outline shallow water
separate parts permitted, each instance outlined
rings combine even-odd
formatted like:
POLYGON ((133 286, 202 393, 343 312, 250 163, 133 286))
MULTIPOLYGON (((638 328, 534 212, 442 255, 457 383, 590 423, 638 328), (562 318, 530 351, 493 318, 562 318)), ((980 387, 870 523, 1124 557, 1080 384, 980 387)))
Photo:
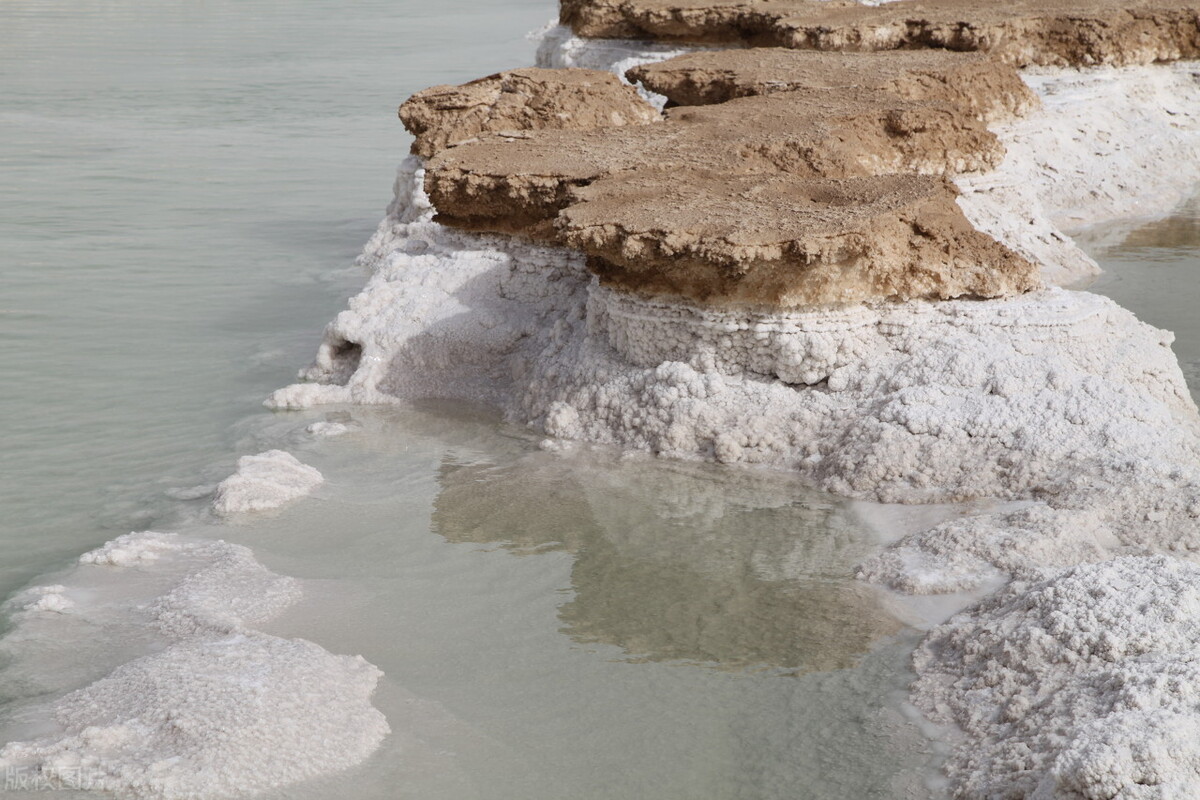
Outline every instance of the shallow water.
MULTIPOLYGON (((783 798, 891 798, 923 784, 937 759, 935 749, 904 716, 908 653, 919 635, 912 608, 851 578, 852 566, 881 545, 878 520, 895 536, 901 517, 813 492, 782 476, 658 462, 597 449, 558 455, 478 408, 433 404, 401 409, 332 409, 272 416, 259 403, 313 355, 322 328, 364 279, 351 263, 389 199, 391 169, 408 147, 392 108, 411 91, 533 61, 523 34, 554 14, 549 4, 454 0, 432 7, 403 2, 72 3, 7 0, 0 10, 0 278, 0 406, 7 424, 1 444, 0 596, 127 530, 153 527, 246 543, 272 570, 304 579, 305 600, 266 630, 311 639, 335 653, 361 653, 387 673, 376 700, 396 732, 364 766, 282 795, 437 798, 783 798), (208 516, 202 489, 228 474, 237 456, 272 447, 288 449, 328 478, 313 498, 273 514, 220 526, 208 516), (343 438, 314 440, 305 425, 329 417, 353 426, 343 438)), ((135 639, 107 642, 94 663, 64 663, 32 682, 17 662, 0 675, 0 697, 8 700, 0 741, 35 728, 37 701, 95 677, 149 646, 135 639)), ((1177 350, 1197 370, 1200 336, 1183 294, 1163 286, 1138 314, 1181 335, 1177 350)), ((1196 258, 1195 216, 1190 239, 1146 233, 1161 259, 1196 258)), ((1113 272, 1112 286, 1142 286, 1137 254, 1113 272)), ((70 654, 71 641, 46 645, 70 654)))
POLYGON ((1197 275, 1200 271, 1200 198, 1200 194, 1174 213, 1158 220, 1122 226, 1102 226, 1079 235, 1076 239, 1106 270, 1087 288, 1109 297, 1135 313, 1141 320, 1174 333, 1176 337, 1173 347, 1195 400, 1200 403, 1200 292, 1197 288, 1197 275))
POLYGON ((21 542, 0 564, 1 593, 85 547, 172 514, 163 490, 221 478, 245 448, 234 422, 263 415, 258 404, 269 391, 290 381, 316 348, 322 326, 363 281, 350 266, 391 195, 391 170, 409 147, 393 109, 409 93, 439 80, 457 81, 528 60, 531 46, 523 37, 551 15, 545 2, 455 1, 434 4, 356 0, 348 2, 85 2, 61 0, 8 0, 0 5, 0 349, 0 406, 6 424, 0 442, 0 543, 21 542))

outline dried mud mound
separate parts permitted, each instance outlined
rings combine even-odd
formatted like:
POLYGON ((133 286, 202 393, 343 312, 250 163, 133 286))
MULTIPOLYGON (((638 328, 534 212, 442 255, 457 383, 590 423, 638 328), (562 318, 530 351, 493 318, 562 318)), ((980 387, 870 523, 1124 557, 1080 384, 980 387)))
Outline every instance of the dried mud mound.
POLYGON ((1168 3, 1157 0, 1019 0, 998 5, 958 0, 907 0, 870 7, 851 2, 814 2, 779 0, 764 2, 722 2, 718 0, 562 0, 560 21, 584 37, 664 40, 839 51, 873 51, 922 48, 988 52, 1009 63, 1020 65, 1088 66, 1141 64, 1200 57, 1200 5, 1196 2, 1168 3))
POLYGON ((585 129, 647 124, 659 120, 659 112, 610 72, 572 69, 551 70, 530 68, 502 72, 458 86, 436 86, 418 92, 399 108, 399 117, 416 138, 412 147, 413 154, 429 157, 450 146, 470 140, 484 132, 550 129, 585 129))
POLYGON ((698 51, 660 62, 642 65, 628 70, 625 77, 666 98, 672 105, 700 105, 722 103, 735 98, 801 90, 843 90, 859 87, 885 91, 907 100, 943 102, 973 111, 981 120, 994 121, 1025 113, 1038 105, 1037 97, 1014 70, 983 54, 925 50, 854 54, 801 51, 779 48, 751 48, 738 50, 698 51))
MULTIPOLYGON (((943 180, 916 178, 990 169, 1000 162, 1004 151, 973 109, 939 100, 904 97, 883 80, 861 87, 853 74, 872 71, 866 62, 822 83, 822 72, 813 73, 814 86, 766 95, 738 97, 719 104, 670 108, 663 123, 592 130, 535 130, 480 134, 474 140, 440 152, 427 163, 425 185, 442 223, 477 231, 516 234, 579 248, 590 257, 589 266, 613 285, 642 292, 665 293, 704 302, 731 302, 790 307, 884 298, 999 297, 1037 288, 1036 266, 972 229, 955 204, 956 190, 943 180), (753 207, 753 225, 744 225, 748 207, 753 207)), ((1011 68, 937 54, 933 83, 967 86, 972 67, 996 76, 995 107, 1023 108, 1022 94, 1003 87, 1006 80, 1021 82, 1011 68), (954 64, 961 64, 962 79, 952 78, 954 64)))
POLYGON ((601 180, 577 192, 578 203, 561 212, 560 227, 567 243, 595 256, 589 265, 605 285, 620 289, 680 296, 696 301, 797 307, 900 297, 950 298, 965 295, 995 297, 1030 290, 1037 285, 1030 263, 970 226, 955 204, 956 190, 945 179, 906 175, 840 180, 803 179, 788 175, 731 175, 700 172, 656 171, 601 180))

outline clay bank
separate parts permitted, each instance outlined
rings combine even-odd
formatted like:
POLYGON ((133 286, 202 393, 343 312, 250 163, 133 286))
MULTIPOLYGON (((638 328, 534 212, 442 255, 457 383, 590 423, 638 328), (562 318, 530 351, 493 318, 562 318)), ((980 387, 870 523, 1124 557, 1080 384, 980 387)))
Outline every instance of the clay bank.
POLYGON ((1065 232, 1088 222, 1165 212, 1200 180, 1200 85, 1187 59, 1200 57, 1200 6, 1186 3, 1041 2, 999 6, 950 0, 869 6, 835 2, 720 3, 709 0, 563 0, 561 26, 545 33, 538 69, 522 69, 418 93, 399 112, 416 141, 397 178, 395 200, 363 259, 376 268, 365 289, 329 327, 314 366, 267 401, 276 409, 434 397, 483 400, 545 435, 548 450, 596 442, 678 458, 792 470, 824 490, 884 502, 978 504, 860 564, 859 577, 908 593, 956 592, 1003 578, 1006 587, 934 629, 916 655, 912 701, 957 738, 944 767, 956 797, 1160 798, 1200 795, 1200 689, 1191 660, 1200 623, 1200 420, 1171 349, 1172 337, 1099 296, 1060 287, 1096 270, 1065 232))

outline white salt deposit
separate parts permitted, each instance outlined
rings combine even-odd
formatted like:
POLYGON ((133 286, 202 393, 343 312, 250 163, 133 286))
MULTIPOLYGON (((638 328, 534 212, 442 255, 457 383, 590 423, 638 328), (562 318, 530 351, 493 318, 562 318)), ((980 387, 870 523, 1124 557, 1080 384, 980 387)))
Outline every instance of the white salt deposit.
POLYGON ((324 481, 323 477, 318 470, 302 463, 289 453, 279 450, 270 450, 256 455, 244 456, 238 460, 236 472, 218 485, 213 502, 213 508, 220 515, 225 515, 274 509, 310 493, 324 481))
MULTIPOLYGON (((626 71, 640 65, 657 62, 706 48, 702 46, 670 44, 646 41, 635 41, 615 39, 586 39, 575 36, 570 28, 550 22, 541 30, 531 35, 538 43, 536 65, 545 68, 581 68, 613 72, 624 81, 626 71)), ((641 95, 661 111, 667 101, 664 96, 648 91, 638 83, 637 87, 641 95)))
POLYGON ((1042 100, 1042 107, 1025 117, 992 126, 1008 152, 1003 163, 992 173, 959 176, 956 182, 963 194, 958 202, 968 219, 979 228, 1041 265, 1046 281, 1062 285, 1100 272, 1094 262, 1063 232, 1119 218, 1142 218, 1165 214, 1187 199, 1200 181, 1200 72, 1195 62, 1179 62, 1167 65, 1079 70, 1045 69, 1023 74, 1042 100))
POLYGON ((331 438, 343 435, 351 431, 351 426, 344 423, 327 421, 323 421, 310 424, 306 427, 306 431, 316 437, 331 438))
POLYGON ((134 797, 178 798, 246 796, 352 766, 374 751, 388 732, 387 723, 368 701, 381 672, 359 657, 336 656, 309 642, 246 632, 214 638, 190 639, 117 668, 112 674, 56 702, 52 711, 63 733, 31 741, 10 744, 0 751, 0 765, 9 768, 36 767, 45 777, 68 787, 111 791, 134 797))
POLYGON ((309 380, 275 392, 267 403, 278 409, 333 402, 379 403, 426 397, 484 400, 502 408, 511 420, 532 425, 555 437, 620 445, 676 457, 783 467, 803 472, 824 488, 848 495, 902 502, 1026 496, 1035 491, 1064 491, 1067 483, 1125 470, 1132 459, 1148 473, 1170 472, 1195 457, 1194 436, 1175 421, 1196 413, 1165 333, 1151 328, 1103 297, 1054 289, 999 302, 905 303, 850 310, 777 313, 712 311, 678 303, 627 298, 594 285, 579 256, 563 250, 452 231, 431 222, 420 188, 420 163, 410 159, 401 170, 398 197, 414 192, 415 202, 398 204, 368 247, 368 258, 379 265, 365 289, 329 327, 309 380))
POLYGON ((933 631, 914 656, 919 676, 912 699, 934 720, 958 724, 970 738, 970 744, 955 750, 946 766, 957 797, 1085 798, 1091 800, 1194 797, 1200 784, 1200 667, 1195 660, 1200 644, 1200 567, 1167 556, 1127 557, 1059 571, 1033 583, 1014 583, 933 631))
POLYGON ((59 585, 31 587, 19 593, 4 603, 4 610, 11 615, 20 615, 46 612, 59 614, 65 613, 74 608, 75 604, 71 599, 65 596, 66 587, 59 585))
POLYGON ((8 604, 14 626, 0 641, 0 650, 7 658, 6 687, 26 686, 33 695, 71 688, 38 683, 45 675, 85 684, 43 710, 45 735, 0 748, 0 767, 38 773, 57 786, 106 790, 133 797, 177 798, 245 796, 348 767, 369 756, 389 730, 385 720, 369 701, 380 672, 361 658, 333 655, 310 642, 275 637, 252 629, 290 607, 301 595, 298 581, 271 573, 244 547, 217 540, 198 540, 146 531, 120 537, 81 557, 79 566, 63 575, 61 583, 27 590, 8 604), (75 671, 47 668, 61 661, 65 650, 79 666, 75 671), (88 672, 112 670, 102 677, 88 672))

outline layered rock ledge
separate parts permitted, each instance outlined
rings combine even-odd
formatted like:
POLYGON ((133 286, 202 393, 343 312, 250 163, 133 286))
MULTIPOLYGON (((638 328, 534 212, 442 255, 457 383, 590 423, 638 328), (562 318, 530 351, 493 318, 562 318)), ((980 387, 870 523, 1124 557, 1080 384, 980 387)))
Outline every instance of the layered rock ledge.
POLYGON ((990 122, 1021 115, 1038 106, 1038 99, 1015 70, 984 54, 931 50, 913 50, 850 54, 771 48, 750 48, 738 50, 700 51, 632 68, 626 72, 626 78, 666 97, 669 105, 701 105, 722 103, 735 98, 805 90, 848 90, 856 87, 884 91, 907 100, 941 102, 973 111, 980 119, 990 122))
POLYGON ((652 123, 660 119, 658 112, 638 96, 636 91, 608 71, 519 69, 487 76, 460 86, 440 85, 417 92, 399 108, 399 116, 408 130, 415 135, 412 153, 426 157, 490 131, 523 131, 545 129, 588 129, 652 123))
POLYGON ((732 175, 698 171, 655 170, 603 179, 577 191, 575 204, 561 212, 557 226, 566 243, 591 255, 588 265, 605 286, 708 303, 795 308, 847 303, 882 298, 1000 297, 1038 287, 1034 265, 970 226, 955 203, 957 192, 946 180, 905 174, 840 180, 798 178, 793 175, 732 175))
MULTIPOLYGON (((583 129, 474 131, 472 140, 442 150, 427 163, 425 185, 442 223, 471 230, 521 235, 582 250, 604 283, 632 291, 669 294, 695 301, 793 307, 886 298, 999 297, 1023 292, 1040 286, 1035 265, 972 228, 956 205, 953 185, 934 177, 988 169, 998 164, 1004 152, 981 119, 1022 110, 1034 104, 1013 69, 972 56, 915 54, 905 60, 912 69, 894 69, 863 85, 862 76, 876 71, 873 56, 808 72, 795 63, 787 90, 736 97, 715 104, 669 108, 662 124, 583 129), (948 101, 968 94, 979 98, 975 106, 948 101)), ((603 102, 608 89, 597 82, 596 103, 603 102)), ((547 71, 546 81, 557 86, 557 71, 547 71)), ((585 90, 579 83, 571 95, 574 103, 585 90)), ((522 80, 537 78, 527 69, 522 80)))
POLYGON ((1091 66, 1141 64, 1200 57, 1200 5, 1196 1, 1136 0, 1024 0, 1001 4, 980 3, 969 0, 903 0, 873 7, 845 1, 775 0, 756 2, 721 0, 562 0, 560 20, 581 36, 840 51, 886 51, 910 48, 935 48, 958 51, 984 51, 1015 65, 1091 66))

